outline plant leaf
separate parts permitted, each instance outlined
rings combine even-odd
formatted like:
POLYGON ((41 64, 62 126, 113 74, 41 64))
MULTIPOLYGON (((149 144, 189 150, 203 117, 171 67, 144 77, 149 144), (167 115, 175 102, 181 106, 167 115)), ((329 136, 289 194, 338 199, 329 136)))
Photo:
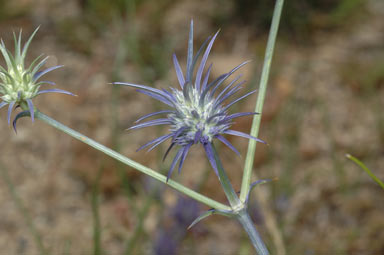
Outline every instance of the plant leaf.
POLYGON ((351 160, 367 173, 372 179, 384 189, 384 184, 380 179, 376 177, 370 169, 362 162, 358 159, 349 154, 346 154, 346 157, 351 160))

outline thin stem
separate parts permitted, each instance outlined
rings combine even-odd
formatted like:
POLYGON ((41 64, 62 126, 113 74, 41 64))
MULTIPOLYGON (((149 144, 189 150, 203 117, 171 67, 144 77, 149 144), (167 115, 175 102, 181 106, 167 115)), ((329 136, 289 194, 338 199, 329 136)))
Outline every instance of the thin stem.
POLYGON ((247 233, 250 239, 252 244, 256 250, 258 255, 268 255, 269 253, 266 247, 254 225, 247 211, 247 205, 240 201, 230 182, 228 177, 226 174, 219 157, 216 150, 214 146, 212 146, 213 152, 215 158, 220 182, 229 201, 231 205, 234 216, 241 224, 243 228, 247 233))
MULTIPOLYGON (((268 40, 260 83, 257 101, 255 108, 255 112, 257 112, 260 114, 254 115, 252 126, 250 134, 255 137, 258 137, 259 130, 261 121, 262 115, 263 106, 268 82, 271 63, 277 34, 284 0, 277 0, 275 7, 270 31, 268 40)), ((240 196, 240 200, 244 202, 246 199, 248 192, 250 188, 252 171, 256 146, 256 141, 250 138, 244 169, 241 190, 240 196)))
POLYGON ((45 248, 42 241, 41 237, 36 228, 32 219, 23 203, 23 202, 18 195, 14 185, 12 181, 7 172, 1 164, 0 167, 1 176, 7 185, 12 198, 23 217, 26 224, 30 232, 33 237, 41 255, 45 255, 49 254, 47 250, 45 248))
POLYGON ((240 222, 244 229, 247 233, 253 245, 257 251, 259 255, 268 255, 269 253, 267 249, 253 223, 249 215, 246 210, 246 209, 241 210, 236 218, 240 222))
POLYGON ((217 167, 219 180, 222 186, 228 200, 232 208, 236 208, 238 206, 242 204, 233 188, 233 187, 222 165, 221 161, 215 148, 212 143, 212 148, 216 163, 217 167))
POLYGON ((230 210, 230 207, 205 196, 190 189, 179 183, 172 180, 167 181, 167 177, 159 173, 124 156, 97 142, 74 130, 49 117, 41 112, 36 110, 35 115, 36 119, 39 119, 80 141, 86 144, 127 165, 159 181, 190 197, 195 200, 207 205, 209 207, 221 210, 230 210))

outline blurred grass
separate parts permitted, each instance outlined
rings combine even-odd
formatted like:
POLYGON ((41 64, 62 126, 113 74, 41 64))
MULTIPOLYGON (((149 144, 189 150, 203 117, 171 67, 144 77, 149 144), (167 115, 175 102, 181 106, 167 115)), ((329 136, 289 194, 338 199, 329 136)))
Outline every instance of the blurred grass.
POLYGON ((349 154, 348 154, 345 156, 356 164, 370 176, 380 187, 384 189, 384 183, 378 178, 373 173, 365 164, 356 158, 349 154))
MULTIPOLYGON (((298 0, 294 1, 287 1, 284 8, 281 23, 281 29, 284 36, 293 36, 309 38, 310 34, 319 29, 329 29, 348 24, 349 17, 356 16, 356 14, 361 13, 364 8, 365 0, 325 0, 321 1, 317 0, 298 0)), ((272 10, 274 1, 264 0, 239 0, 233 1, 234 9, 232 17, 243 24, 252 25, 261 29, 264 33, 268 30, 270 21, 272 16, 272 10)), ((227 18, 227 23, 232 21, 227 18)))
POLYGON ((99 208, 100 204, 100 195, 99 197, 100 191, 100 179, 102 175, 103 169, 101 166, 97 173, 94 184, 92 189, 91 202, 92 211, 93 217, 93 254, 95 255, 99 255, 103 254, 102 246, 102 242, 101 238, 102 234, 102 228, 100 220, 100 212, 99 208))
POLYGON ((24 224, 27 226, 28 230, 33 238, 35 243, 38 248, 40 255, 49 255, 50 253, 46 248, 43 243, 41 235, 37 229, 33 220, 21 197, 19 196, 16 188, 8 173, 8 169, 6 169, 4 165, 0 162, 0 173, 1 177, 7 186, 12 199, 20 213, 24 221, 24 224))

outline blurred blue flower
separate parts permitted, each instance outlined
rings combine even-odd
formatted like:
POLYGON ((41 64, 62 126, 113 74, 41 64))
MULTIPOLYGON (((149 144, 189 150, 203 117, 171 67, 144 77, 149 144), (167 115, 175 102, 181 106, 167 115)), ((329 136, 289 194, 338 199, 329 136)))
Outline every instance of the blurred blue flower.
POLYGON ((200 212, 200 207, 197 201, 187 197, 179 196, 176 205, 172 208, 171 212, 171 216, 175 221, 175 222, 180 228, 185 229, 189 226, 191 222, 199 216, 200 212))
POLYGON ((213 140, 218 139, 236 153, 239 154, 237 150, 223 135, 227 134, 230 135, 243 137, 265 143, 265 142, 248 134, 230 129, 234 119, 240 117, 257 114, 253 112, 228 113, 229 108, 239 101, 256 92, 255 90, 226 103, 226 101, 240 90, 245 81, 238 82, 241 77, 241 74, 235 78, 219 92, 218 89, 233 73, 246 64, 249 61, 244 62, 237 66, 227 73, 221 75, 213 81, 209 82, 209 78, 212 67, 212 63, 207 69, 204 76, 203 74, 210 51, 218 33, 218 31, 212 38, 210 36, 203 44, 194 57, 193 55, 193 21, 191 21, 188 45, 187 64, 185 76, 174 53, 173 60, 179 84, 181 89, 170 88, 170 91, 163 89, 158 89, 143 85, 120 82, 114 82, 113 84, 129 86, 135 88, 139 92, 149 96, 171 107, 171 110, 164 110, 148 114, 138 119, 135 125, 128 129, 137 129, 151 126, 162 125, 170 125, 170 133, 159 137, 145 144, 138 149, 139 150, 149 147, 148 151, 150 151, 160 144, 171 138, 171 143, 164 156, 164 159, 175 145, 179 146, 178 150, 170 167, 167 178, 170 177, 178 161, 179 163, 178 170, 180 172, 188 152, 192 145, 201 143, 212 166, 217 174, 217 168, 215 159, 213 153, 213 140), (205 47, 205 50, 196 73, 194 81, 192 79, 197 61, 205 47), (161 114, 166 114, 166 117, 142 122, 143 120, 161 114))
POLYGON ((39 28, 37 28, 32 34, 22 48, 21 45, 21 36, 22 32, 20 31, 18 39, 14 33, 14 55, 7 49, 2 39, 1 41, 0 50, 6 64, 6 68, 0 66, 0 93, 2 102, 0 102, 0 109, 8 104, 8 123, 10 125, 11 115, 14 108, 20 106, 24 109, 30 109, 27 111, 20 112, 15 118, 13 122, 15 129, 16 120, 20 117, 29 114, 31 117, 33 123, 34 120, 34 106, 31 99, 43 93, 62 93, 64 94, 73 95, 72 93, 59 89, 51 89, 39 90, 41 85, 47 84, 50 85, 56 85, 52 82, 48 81, 38 81, 41 77, 49 72, 61 67, 63 66, 54 66, 41 71, 40 70, 47 61, 48 57, 42 58, 43 54, 35 59, 27 68, 25 64, 25 60, 28 49, 33 38, 39 28))
POLYGON ((166 231, 160 230, 158 234, 154 243, 153 252, 154 255, 176 255, 179 244, 179 238, 173 234, 173 229, 166 231))
POLYGON ((190 198, 182 196, 179 196, 176 204, 170 209, 168 218, 169 217, 173 219, 170 223, 166 223, 167 219, 163 219, 156 237, 154 244, 154 255, 167 255, 178 254, 178 250, 182 242, 186 237, 187 232, 187 228, 193 220, 197 218, 200 212, 200 208, 198 202, 190 198))

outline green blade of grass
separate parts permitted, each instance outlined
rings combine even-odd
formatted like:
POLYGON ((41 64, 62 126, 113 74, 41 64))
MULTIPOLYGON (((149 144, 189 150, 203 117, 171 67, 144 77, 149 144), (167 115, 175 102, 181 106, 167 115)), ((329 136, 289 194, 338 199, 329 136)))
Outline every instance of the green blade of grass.
POLYGON ((375 176, 369 168, 365 166, 365 164, 358 159, 353 156, 349 154, 346 154, 346 157, 351 160, 367 173, 372 179, 384 189, 384 184, 380 179, 375 176))

